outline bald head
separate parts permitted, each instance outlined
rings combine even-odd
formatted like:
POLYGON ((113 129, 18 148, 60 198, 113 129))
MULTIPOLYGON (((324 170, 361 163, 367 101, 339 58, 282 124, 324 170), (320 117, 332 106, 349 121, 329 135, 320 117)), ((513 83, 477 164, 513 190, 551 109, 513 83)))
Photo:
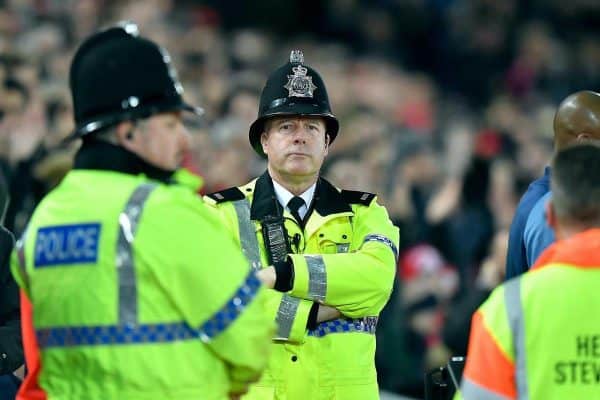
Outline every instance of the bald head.
POLYGON ((589 140, 600 140, 600 94, 590 91, 581 91, 570 95, 560 104, 554 118, 554 142, 555 150, 559 151, 572 144, 578 142, 583 142, 589 140))

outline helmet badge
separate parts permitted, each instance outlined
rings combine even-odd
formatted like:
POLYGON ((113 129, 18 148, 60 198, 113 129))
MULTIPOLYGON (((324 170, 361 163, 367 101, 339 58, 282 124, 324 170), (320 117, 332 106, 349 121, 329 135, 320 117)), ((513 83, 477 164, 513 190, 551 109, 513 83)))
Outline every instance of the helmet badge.
POLYGON ((290 54, 290 64, 299 64, 292 68, 294 75, 288 75, 288 82, 283 87, 288 90, 288 97, 292 97, 313 98, 313 92, 317 87, 312 81, 312 77, 307 75, 308 69, 301 64, 304 62, 304 57, 301 50, 293 50, 290 54))

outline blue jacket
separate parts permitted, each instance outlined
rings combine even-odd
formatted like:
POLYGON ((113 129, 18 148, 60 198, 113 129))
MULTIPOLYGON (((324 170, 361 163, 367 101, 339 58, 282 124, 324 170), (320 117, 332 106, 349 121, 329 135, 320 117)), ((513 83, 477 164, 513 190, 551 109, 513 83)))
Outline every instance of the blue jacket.
POLYGON ((551 197, 552 192, 548 192, 536 202, 530 213, 525 226, 523 236, 523 240, 526 252, 527 265, 530 269, 542 252, 551 244, 556 240, 552 229, 548 224, 546 218, 546 205, 551 197))
POLYGON ((526 192, 522 197, 517 208, 510 228, 506 264, 506 278, 507 280, 520 274, 528 270, 527 255, 524 240, 524 233, 528 218, 531 211, 536 204, 550 189, 550 167, 546 167, 543 176, 531 183, 526 192))

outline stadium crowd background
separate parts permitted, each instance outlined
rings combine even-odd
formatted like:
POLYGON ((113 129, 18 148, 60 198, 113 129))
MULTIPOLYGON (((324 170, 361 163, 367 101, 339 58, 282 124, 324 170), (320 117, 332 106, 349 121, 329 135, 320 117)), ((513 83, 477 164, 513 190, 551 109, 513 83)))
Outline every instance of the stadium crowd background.
POLYGON ((68 171, 74 147, 60 142, 73 128, 68 85, 68 69, 75 46, 96 29, 121 20, 136 21, 142 33, 168 48, 190 101, 205 108, 204 119, 187 121, 193 136, 194 150, 185 164, 205 178, 204 193, 244 183, 265 168, 248 144, 248 127, 256 117, 259 93, 270 70, 286 62, 290 49, 303 49, 307 63, 319 70, 327 84, 333 109, 341 123, 341 131, 325 163, 325 175, 340 187, 375 192, 401 230, 401 255, 396 288, 378 326, 378 369, 382 389, 422 398, 424 371, 443 364, 451 354, 465 354, 470 313, 503 278, 507 233, 516 203, 530 181, 541 175, 552 154, 552 117, 558 102, 574 90, 600 89, 600 3, 596 0, 439 0, 225 1, 8 0, 0 2, 0 169, 11 186, 12 203, 7 216, 6 226, 19 236, 37 202, 68 171))

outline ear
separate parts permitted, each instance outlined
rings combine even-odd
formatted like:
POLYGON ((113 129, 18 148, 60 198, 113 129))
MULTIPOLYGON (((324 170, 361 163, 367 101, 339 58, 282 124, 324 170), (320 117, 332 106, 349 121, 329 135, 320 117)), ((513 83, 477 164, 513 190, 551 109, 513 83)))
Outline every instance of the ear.
POLYGON ((261 137, 260 135, 260 140, 263 151, 265 155, 268 155, 268 143, 267 138, 268 140, 268 135, 266 132, 262 132, 261 137))
POLYGON ((123 121, 116 126, 115 131, 118 144, 122 147, 126 149, 131 152, 137 153, 138 145, 138 140, 135 140, 136 136, 134 135, 135 125, 130 121, 123 121))
POLYGON ((325 156, 328 155, 328 152, 330 140, 330 135, 326 133, 325 136, 325 150, 324 154, 325 156))
POLYGON ((546 204, 546 219, 549 226, 556 232, 557 228, 557 219, 554 208, 552 199, 550 198, 548 202, 546 204))

